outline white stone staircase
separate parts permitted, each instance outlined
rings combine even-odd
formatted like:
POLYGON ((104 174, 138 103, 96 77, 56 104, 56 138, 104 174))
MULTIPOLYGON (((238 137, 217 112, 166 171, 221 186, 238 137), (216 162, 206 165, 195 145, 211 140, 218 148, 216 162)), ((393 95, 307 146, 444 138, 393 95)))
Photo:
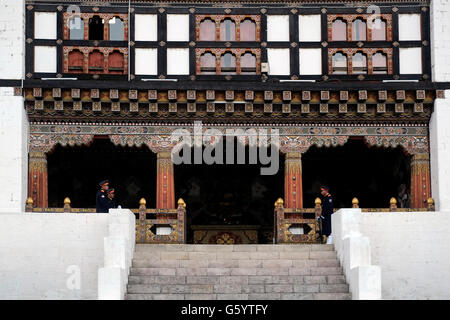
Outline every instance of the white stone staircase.
POLYGON ((351 295, 333 245, 310 245, 306 244, 290 245, 157 245, 141 244, 136 246, 125 299, 164 300, 174 299, 179 300, 257 300, 263 299, 272 300, 351 299, 351 295))

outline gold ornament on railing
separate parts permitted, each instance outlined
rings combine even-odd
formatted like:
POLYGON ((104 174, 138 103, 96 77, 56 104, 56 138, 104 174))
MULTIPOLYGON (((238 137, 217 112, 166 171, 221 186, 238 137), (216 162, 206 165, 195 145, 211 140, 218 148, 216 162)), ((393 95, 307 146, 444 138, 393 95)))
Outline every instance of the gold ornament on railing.
POLYGON ((30 197, 28 197, 26 201, 26 212, 32 212, 34 202, 32 198, 30 197))
POLYGON ((71 212, 71 201, 69 197, 66 197, 64 200, 64 212, 67 213, 71 212))
POLYGON ((140 207, 141 206, 145 206, 146 205, 146 201, 145 198, 141 198, 139 202, 140 207))
POLYGON ((352 208, 359 208, 359 201, 355 196, 352 200, 352 208))
POLYGON ((319 204, 320 206, 322 202, 320 198, 318 196, 315 200, 315 206, 317 207, 319 204))
POLYGON ((184 209, 186 208, 186 204, 182 198, 180 198, 177 203, 178 205, 178 207, 182 207, 184 209))
POLYGON ((397 208, 397 201, 395 197, 392 197, 390 200, 390 207, 391 211, 395 211, 397 208))
POLYGON ((427 199, 427 205, 428 211, 435 211, 435 206, 434 199, 430 197, 430 198, 427 199))
POLYGON ((274 205, 276 206, 274 207, 283 207, 284 205, 284 200, 282 198, 278 198, 274 205))

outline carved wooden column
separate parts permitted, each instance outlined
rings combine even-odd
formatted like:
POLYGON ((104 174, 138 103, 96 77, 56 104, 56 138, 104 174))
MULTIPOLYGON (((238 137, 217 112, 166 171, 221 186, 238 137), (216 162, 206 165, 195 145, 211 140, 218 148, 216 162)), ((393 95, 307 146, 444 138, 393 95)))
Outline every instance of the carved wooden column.
POLYGON ((303 208, 302 187, 302 176, 301 153, 299 152, 286 152, 285 165, 285 208, 303 208))
POLYGON ((175 209, 175 195, 174 184, 173 163, 171 159, 171 152, 159 152, 157 155, 157 192, 156 209, 175 209))
POLYGON ((28 192, 28 196, 32 198, 34 203, 34 207, 43 208, 48 207, 48 183, 47 166, 47 162, 46 153, 42 152, 31 151, 29 154, 29 177, 28 192))
POLYGON ((420 153, 416 154, 413 154, 411 161, 411 208, 427 208, 427 200, 431 195, 430 168, 429 153, 420 153))

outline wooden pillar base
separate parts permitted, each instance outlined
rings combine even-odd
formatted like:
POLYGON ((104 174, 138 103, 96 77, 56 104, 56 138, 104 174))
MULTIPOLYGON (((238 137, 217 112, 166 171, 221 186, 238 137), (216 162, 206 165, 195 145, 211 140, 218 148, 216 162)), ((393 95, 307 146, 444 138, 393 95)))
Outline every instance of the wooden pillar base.
POLYGON ((302 177, 301 152, 287 152, 285 160, 285 208, 303 208, 302 187, 302 177))

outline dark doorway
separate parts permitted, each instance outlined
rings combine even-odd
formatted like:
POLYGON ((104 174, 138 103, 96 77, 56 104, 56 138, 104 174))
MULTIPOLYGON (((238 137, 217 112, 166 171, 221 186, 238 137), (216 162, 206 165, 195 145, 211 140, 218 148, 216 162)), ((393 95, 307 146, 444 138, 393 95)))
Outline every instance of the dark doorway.
POLYGON ((388 208, 390 198, 397 197, 398 206, 409 207, 410 173, 410 157, 406 155, 401 147, 393 148, 367 147, 363 139, 351 139, 343 146, 326 148, 313 146, 302 156, 304 201, 304 207, 313 207, 315 198, 320 196, 320 185, 328 185, 336 208, 348 208, 352 206, 353 197, 357 197, 361 208, 388 208))
POLYGON ((98 16, 93 16, 89 21, 89 40, 103 40, 104 38, 104 20, 103 20, 98 16))
MULTIPOLYGON (((259 243, 268 242, 265 232, 272 232, 274 223, 273 211, 276 198, 283 197, 284 189, 284 160, 282 155, 279 156, 279 171, 273 175, 260 175, 261 164, 248 164, 248 146, 246 152, 246 164, 182 164, 174 166, 176 198, 182 197, 187 205, 187 220, 188 242, 192 242, 191 225, 256 225, 261 227, 259 235, 259 243)), ((226 159, 226 151, 223 158, 226 159)))
POLYGON ((116 189, 116 203, 124 208, 138 208, 140 198, 146 198, 148 207, 155 207, 156 191, 156 155, 147 147, 124 147, 116 146, 108 139, 95 139, 90 146, 63 147, 58 145, 52 153, 48 155, 48 173, 49 207, 62 207, 64 198, 69 196, 73 208, 95 208, 95 195, 99 188, 98 184, 101 180, 108 179, 111 187, 116 189))

